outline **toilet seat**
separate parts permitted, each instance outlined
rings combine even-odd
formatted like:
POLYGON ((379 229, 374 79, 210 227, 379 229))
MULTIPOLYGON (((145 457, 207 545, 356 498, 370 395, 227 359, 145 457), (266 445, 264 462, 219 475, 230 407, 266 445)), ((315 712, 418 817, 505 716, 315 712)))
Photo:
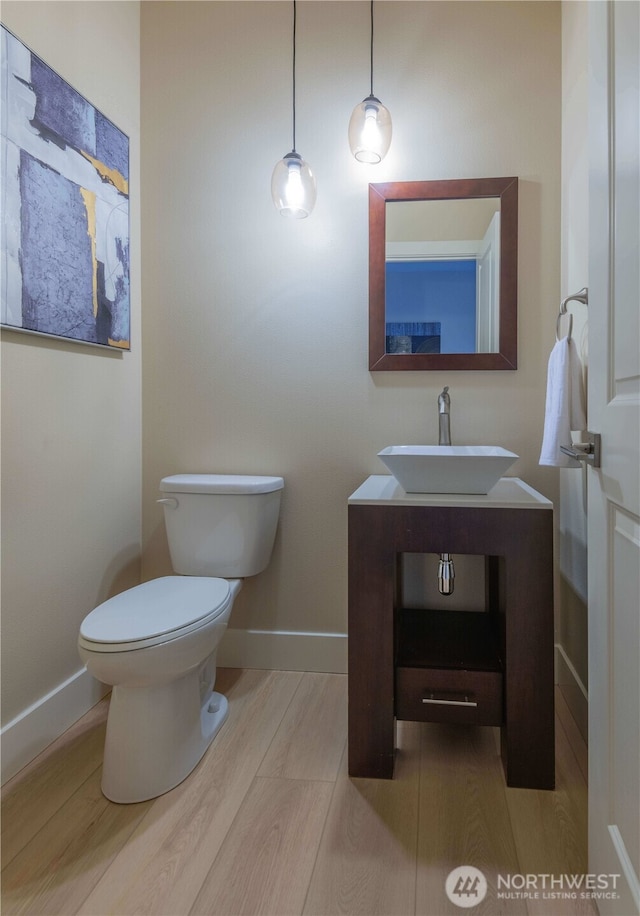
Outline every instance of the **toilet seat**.
POLYGON ((100 653, 130 651, 170 641, 208 624, 223 613, 234 600, 229 581, 220 578, 202 577, 168 576, 145 582, 107 600, 88 614, 80 628, 79 644, 87 650, 100 653))

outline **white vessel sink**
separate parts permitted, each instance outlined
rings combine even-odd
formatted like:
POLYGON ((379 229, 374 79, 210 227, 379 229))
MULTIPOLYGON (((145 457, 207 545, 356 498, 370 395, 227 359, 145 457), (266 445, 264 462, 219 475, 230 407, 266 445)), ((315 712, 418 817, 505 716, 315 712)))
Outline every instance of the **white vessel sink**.
POLYGON ((377 454, 404 490, 409 493, 452 493, 487 494, 519 456, 512 452, 496 446, 447 446, 402 445, 387 447, 377 454))

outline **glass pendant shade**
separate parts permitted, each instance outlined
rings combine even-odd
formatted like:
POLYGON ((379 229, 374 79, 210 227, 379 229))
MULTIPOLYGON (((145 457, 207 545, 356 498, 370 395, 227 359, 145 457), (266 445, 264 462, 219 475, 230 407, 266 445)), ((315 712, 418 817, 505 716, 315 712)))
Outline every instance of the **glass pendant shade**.
POLYGON ((271 191, 273 202, 282 215, 300 219, 309 216, 315 204, 317 191, 315 178, 309 166, 296 151, 293 150, 277 163, 272 174, 271 191))
POLYGON ((354 108, 349 124, 348 135, 351 152, 358 161, 373 164, 379 163, 385 156, 391 144, 392 132, 392 125, 391 116, 387 108, 375 96, 370 95, 354 108))

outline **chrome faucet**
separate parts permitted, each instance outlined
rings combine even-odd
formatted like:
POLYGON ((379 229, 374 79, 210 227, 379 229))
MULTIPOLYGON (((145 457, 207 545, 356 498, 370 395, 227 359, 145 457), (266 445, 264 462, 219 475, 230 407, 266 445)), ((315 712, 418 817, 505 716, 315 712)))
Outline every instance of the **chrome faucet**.
POLYGON ((439 430, 439 445, 451 445, 450 424, 450 397, 448 393, 449 389, 446 385, 438 398, 439 430))

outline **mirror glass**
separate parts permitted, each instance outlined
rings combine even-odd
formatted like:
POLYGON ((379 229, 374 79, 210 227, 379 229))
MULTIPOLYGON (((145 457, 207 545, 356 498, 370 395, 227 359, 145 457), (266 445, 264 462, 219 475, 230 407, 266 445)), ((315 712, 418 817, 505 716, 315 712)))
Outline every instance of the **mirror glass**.
POLYGON ((405 182, 370 185, 370 369, 516 369, 517 178, 464 181, 405 182))

